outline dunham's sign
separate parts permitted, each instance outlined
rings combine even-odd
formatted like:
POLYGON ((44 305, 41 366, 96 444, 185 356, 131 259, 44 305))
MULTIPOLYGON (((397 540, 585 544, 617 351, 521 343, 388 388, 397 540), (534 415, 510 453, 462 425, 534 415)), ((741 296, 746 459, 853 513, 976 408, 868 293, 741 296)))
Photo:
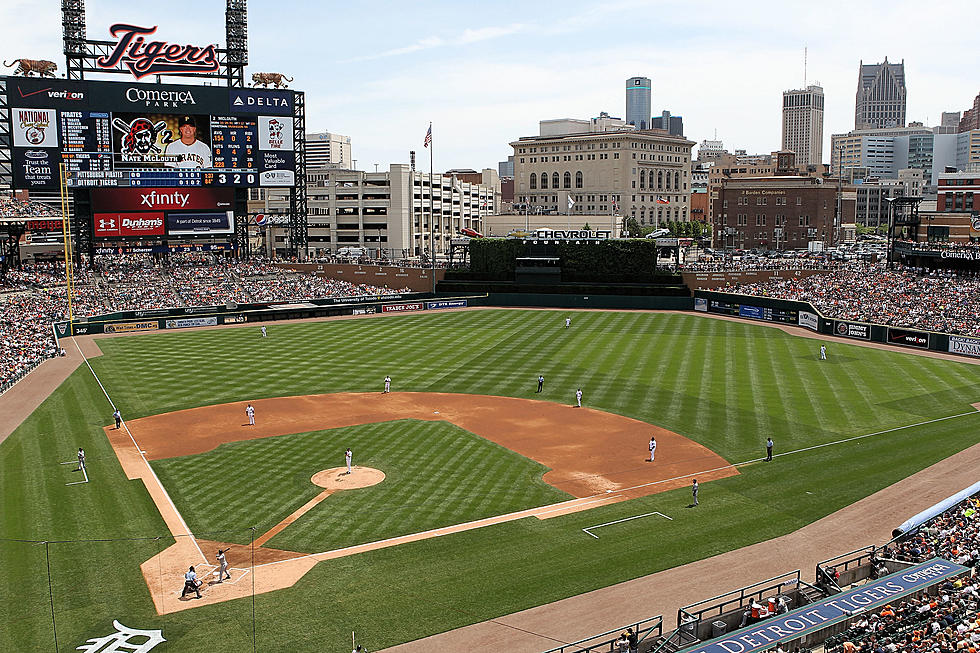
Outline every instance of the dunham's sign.
POLYGON ((752 653, 774 648, 777 642, 794 640, 851 618, 856 613, 873 611, 891 602, 937 583, 942 580, 969 571, 965 567, 937 558, 901 572, 897 572, 859 588, 835 595, 831 598, 799 608, 791 612, 771 618, 689 649, 685 653, 752 653))

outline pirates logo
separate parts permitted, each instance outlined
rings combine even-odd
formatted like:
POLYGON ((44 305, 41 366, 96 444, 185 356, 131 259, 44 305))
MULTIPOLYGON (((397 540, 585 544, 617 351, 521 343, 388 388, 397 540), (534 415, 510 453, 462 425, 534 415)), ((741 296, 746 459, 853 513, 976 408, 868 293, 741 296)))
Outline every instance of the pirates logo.
POLYGON ((145 118, 136 118, 127 125, 123 120, 116 118, 113 122, 113 127, 123 135, 121 141, 122 146, 121 153, 125 155, 145 155, 162 152, 157 143, 158 139, 165 145, 172 140, 172 132, 168 130, 166 122, 162 120, 154 123, 145 118))

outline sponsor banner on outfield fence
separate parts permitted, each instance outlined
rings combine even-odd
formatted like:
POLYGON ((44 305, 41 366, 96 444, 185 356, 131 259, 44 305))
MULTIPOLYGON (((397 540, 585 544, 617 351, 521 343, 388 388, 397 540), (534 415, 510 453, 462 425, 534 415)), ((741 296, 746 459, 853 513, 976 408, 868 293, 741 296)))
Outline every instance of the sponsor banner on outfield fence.
POLYGON ((234 323, 243 323, 247 322, 247 316, 243 314, 237 314, 233 315, 226 315, 223 317, 223 321, 225 324, 234 323))
POLYGON ((850 322, 836 321, 834 328, 834 333, 839 336, 869 340, 871 333, 871 329, 870 325, 850 322))
POLYGON ((208 326, 217 326, 217 317, 203 317, 201 318, 193 318, 171 319, 166 320, 166 329, 208 326))
POLYGON ((798 325, 814 331, 818 331, 818 316, 813 313, 805 311, 800 311, 798 315, 798 325))
POLYGON ((962 354, 974 357, 980 357, 980 339, 958 336, 949 336, 948 351, 952 353, 962 354))
POLYGON ((763 309, 760 307, 748 305, 739 305, 739 316, 755 319, 766 319, 763 309))
POLYGON ((806 605, 783 615, 777 615, 766 620, 687 649, 687 653, 753 653, 775 648, 777 642, 794 640, 852 618, 855 613, 871 613, 888 604, 941 581, 968 571, 966 567, 938 558, 929 561, 820 601, 806 605))
POLYGON ((448 300, 432 301, 426 302, 426 308, 429 310, 433 310, 449 308, 463 307, 467 307, 467 300, 463 299, 464 300, 448 300))
POLYGON ((105 333, 124 333, 146 331, 156 330, 160 327, 157 321, 142 321, 140 322, 131 322, 108 324, 104 326, 105 333))
POLYGON ((419 302, 415 303, 391 304, 382 306, 382 312, 396 312, 417 311, 424 310, 424 304, 419 302))
POLYGON ((928 348, 929 338, 927 333, 900 329, 888 328, 888 342, 892 344, 915 347, 924 349, 928 348))
POLYGON ((701 312, 708 312, 708 304, 707 299, 699 297, 694 297, 694 310, 701 312))
POLYGON ((352 314, 356 316, 357 315, 361 315, 376 314, 377 310, 376 306, 370 306, 368 307, 360 308, 356 308, 352 309, 352 314))

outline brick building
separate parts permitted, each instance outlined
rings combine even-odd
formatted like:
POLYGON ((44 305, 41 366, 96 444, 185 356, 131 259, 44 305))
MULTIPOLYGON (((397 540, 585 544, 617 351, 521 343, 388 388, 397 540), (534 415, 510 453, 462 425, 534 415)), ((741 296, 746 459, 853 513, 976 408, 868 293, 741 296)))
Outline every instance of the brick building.
MULTIPOLYGON (((821 241, 826 247, 836 244, 840 237, 839 229, 834 227, 838 198, 837 185, 816 177, 782 176, 777 177, 735 178, 722 180, 717 199, 713 200, 712 215, 714 246, 720 248, 749 249, 793 249, 806 248, 811 241, 821 241)), ((854 199, 842 199, 843 223, 854 223, 854 199)))

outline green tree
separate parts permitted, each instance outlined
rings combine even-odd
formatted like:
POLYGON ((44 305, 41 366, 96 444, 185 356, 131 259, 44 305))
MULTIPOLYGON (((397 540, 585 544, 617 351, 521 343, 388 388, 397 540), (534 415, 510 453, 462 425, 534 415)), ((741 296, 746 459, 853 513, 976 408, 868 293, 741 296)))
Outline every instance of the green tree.
POLYGON ((634 238, 642 236, 643 234, 642 230, 638 222, 635 217, 629 217, 626 221, 626 231, 634 238))
POLYGON ((590 226, 588 222, 587 221, 581 229, 584 230, 592 230, 592 227, 590 226))

